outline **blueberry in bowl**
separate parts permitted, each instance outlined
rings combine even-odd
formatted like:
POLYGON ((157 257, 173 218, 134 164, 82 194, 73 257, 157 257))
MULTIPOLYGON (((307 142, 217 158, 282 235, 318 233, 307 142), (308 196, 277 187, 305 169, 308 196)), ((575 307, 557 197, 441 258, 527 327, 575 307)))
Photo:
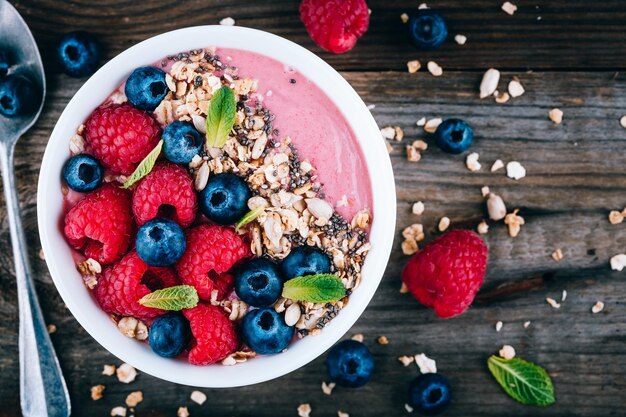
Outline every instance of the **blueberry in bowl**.
POLYGON ((197 131, 193 125, 187 122, 175 121, 164 128, 161 138, 163 139, 163 151, 166 158, 172 162, 179 164, 186 164, 190 163, 194 156, 198 154, 204 143, 204 139, 201 134, 197 131))
POLYGON ((12 74, 0 79, 0 114, 8 118, 12 118, 30 115, 36 111, 40 104, 41 91, 27 78, 21 75, 12 74))
POLYGON ((186 242, 184 234, 181 228, 178 224, 171 220, 163 218, 156 218, 145 223, 138 230, 135 243, 137 252, 140 258, 150 266, 156 266, 160 267, 172 265, 182 256, 186 248, 186 242))
POLYGON ((451 387, 447 379, 440 374, 432 373, 427 373, 416 377, 411 383, 409 389, 409 403, 418 413, 429 416, 440 414, 447 408, 451 400, 451 387))
POLYGON ((235 291, 239 298, 248 304, 255 307, 263 307, 268 306, 273 303, 279 298, 282 291, 282 279, 280 270, 275 263, 266 258, 258 258, 245 261, 236 268, 234 273, 235 281, 235 291))
POLYGON ((150 66, 145 66, 135 69, 127 79, 125 87, 125 93, 129 101, 137 108, 141 110, 147 110, 151 111, 155 109, 167 95, 168 89, 165 79, 165 72, 158 68, 150 66))
POLYGON ((156 318, 150 327, 149 334, 149 344, 153 351, 160 356, 168 358, 172 358, 180 355, 187 346, 189 342, 191 333, 189 321, 179 313, 172 312, 156 318))
POLYGON ((205 216, 216 223, 223 225, 233 224, 244 216, 248 210, 247 203, 248 199, 253 195, 245 181, 236 175, 231 173, 223 173, 210 177, 205 188, 199 195, 199 203, 200 209, 205 216))
POLYGON ((331 267, 331 259, 322 250, 316 247, 306 245, 302 245, 292 250, 289 255, 285 258, 281 264, 281 269, 286 280, 303 276, 330 273, 331 267))
POLYGON ((353 340, 345 340, 335 345, 330 351, 326 360, 326 365, 329 377, 334 382, 339 386, 355 388, 365 385, 369 380, 374 369, 374 360, 369 350, 363 343, 353 340))
POLYGON ((414 45, 423 50, 433 50, 439 48, 446 40, 448 33, 447 26, 442 16, 431 9, 420 9, 409 17, 408 26, 409 39, 414 45))
POLYGON ((72 157, 64 164, 62 173, 65 181, 69 188, 78 192, 87 192, 92 191, 98 187, 102 182, 104 175, 104 171, 98 160, 91 156, 86 154, 80 154, 72 157))
POLYGON ((473 142, 474 135, 471 126, 463 120, 454 118, 444 120, 437 128, 435 133, 436 143, 443 151, 454 154, 459 154, 469 149, 473 142))
POLYGON ((293 338, 295 329, 286 324, 283 317, 272 308, 261 308, 250 311, 244 318, 242 322, 242 336, 247 345, 256 352, 260 354, 273 354, 282 352, 289 344, 293 338))
POLYGON ((79 78, 91 75, 96 71, 100 60, 101 50, 100 46, 94 36, 86 32, 80 31, 66 33, 60 41, 57 50, 58 60, 64 71, 68 76, 79 78))

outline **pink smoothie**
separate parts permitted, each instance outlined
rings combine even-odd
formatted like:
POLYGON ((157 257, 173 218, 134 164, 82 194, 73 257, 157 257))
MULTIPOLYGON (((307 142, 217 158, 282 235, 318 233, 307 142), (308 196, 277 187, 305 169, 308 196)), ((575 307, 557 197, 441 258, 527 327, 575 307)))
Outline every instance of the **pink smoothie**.
POLYGON ((372 209, 372 196, 370 180, 363 155, 352 130, 338 108, 320 88, 300 73, 280 62, 266 56, 251 52, 233 49, 219 49, 215 52, 223 62, 237 67, 239 77, 249 77, 258 79, 258 89, 259 99, 276 117, 273 125, 279 129, 281 138, 289 136, 296 147, 302 160, 309 160, 316 169, 328 201, 334 205, 339 213, 349 220, 358 211, 365 208, 372 209), (348 206, 336 206, 345 194, 348 206))

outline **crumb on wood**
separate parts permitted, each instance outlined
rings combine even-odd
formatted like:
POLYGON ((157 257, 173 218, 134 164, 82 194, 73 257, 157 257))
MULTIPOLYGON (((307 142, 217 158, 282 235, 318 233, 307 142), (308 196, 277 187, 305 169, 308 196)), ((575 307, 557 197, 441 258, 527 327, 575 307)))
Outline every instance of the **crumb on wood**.
POLYGON ((414 356, 403 355, 398 358, 398 361, 402 363, 403 366, 408 366, 412 363, 413 363, 415 359, 414 356))
POLYGON ((416 215, 420 215, 424 213, 425 207, 424 203, 421 201, 417 201, 419 202, 415 202, 412 206, 412 213, 416 215))
POLYGON ((204 404, 204 403, 207 399, 207 398, 206 394, 200 391, 196 390, 193 390, 190 396, 190 399, 194 402, 200 405, 204 404))
POLYGON ((351 337, 351 340, 354 340, 363 343, 364 338, 363 334, 359 333, 355 334, 351 337))
POLYGON ((127 410, 125 407, 121 406, 117 406, 112 409, 110 413, 111 417, 126 417, 126 414, 127 410))
POLYGON ((324 380, 321 385, 322 392, 326 395, 331 395, 334 388, 335 388, 336 384, 337 383, 332 382, 328 383, 327 384, 324 380))
POLYGON ((564 256, 562 251, 561 248, 557 248, 551 255, 553 259, 557 262, 560 262, 563 258, 564 256))
POLYGON ((556 125, 561 124, 561 123, 563 119, 563 111, 557 108, 554 108, 550 110, 548 115, 550 120, 554 122, 556 125))
POLYGON ((517 10, 517 6, 514 4, 508 1, 507 1, 503 3, 501 7, 502 10, 509 15, 514 15, 514 14, 517 10))
POLYGON ((407 66, 408 72, 412 74, 417 72, 421 67, 421 62, 420 64, 419 60, 412 60, 407 62, 407 66))
POLYGON ((103 367, 102 375, 109 376, 111 376, 115 374, 116 370, 116 366, 112 364, 105 364, 103 367))
POLYGON ((514 358, 516 354, 515 349, 510 345, 503 345, 499 352, 499 355, 501 358, 509 360, 514 358))
POLYGON ((118 380, 123 383, 127 384, 133 382, 137 376, 137 372, 135 368, 130 365, 126 363, 124 363, 118 367, 116 372, 118 380))
POLYGON ((554 299, 550 297, 548 297, 547 296, 546 301, 552 308, 559 309, 561 306, 561 304, 559 303, 554 299))
POLYGON ((312 410, 311 406, 307 403, 304 403, 299 405, 297 409, 299 417, 310 417, 312 410))
POLYGON ((134 391, 130 393, 129 393, 125 401, 127 406, 132 408, 137 406, 137 405, 143 401, 143 395, 142 391, 134 391))
POLYGON ((104 391, 106 387, 103 384, 99 384, 94 386, 93 385, 90 389, 91 395, 92 400, 96 401, 101 399, 103 396, 104 391))
POLYGON ((605 305, 604 302, 600 301, 598 301, 592 306, 591 311, 594 314, 596 314, 600 312, 604 309, 605 305))
POLYGON ((443 73, 443 68, 434 61, 429 61, 427 64, 427 68, 430 73, 434 76, 437 77, 442 75, 443 73))
POLYGON ((421 353, 414 356, 415 362, 419 369, 421 374, 432 373, 437 373, 436 361, 428 357, 423 353, 421 353))

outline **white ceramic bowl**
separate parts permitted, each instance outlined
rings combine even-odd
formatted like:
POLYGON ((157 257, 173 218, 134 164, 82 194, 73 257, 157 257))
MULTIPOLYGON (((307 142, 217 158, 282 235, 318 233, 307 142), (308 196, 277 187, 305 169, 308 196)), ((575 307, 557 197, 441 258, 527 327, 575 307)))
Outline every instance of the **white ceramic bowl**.
POLYGON ((182 384, 203 387, 230 387, 250 385, 282 376, 308 363, 320 355, 344 335, 361 315, 376 291, 388 261, 394 235, 396 211, 395 188, 391 164, 376 123, 361 99, 341 75, 314 54, 292 42, 268 33, 243 27, 201 26, 172 31, 141 42, 120 54, 105 65, 87 81, 71 100, 57 122, 45 152, 39 178, 37 206, 40 238, 52 278, 62 298, 79 323, 105 348, 120 359, 142 371, 162 379, 182 384), (363 152, 373 188, 373 207, 374 219, 370 236, 372 246, 362 270, 362 283, 351 296, 349 305, 317 336, 304 338, 292 344, 286 352, 276 355, 259 357, 235 366, 216 365, 203 367, 193 366, 184 361, 162 358, 152 352, 147 343, 140 343, 121 334, 92 297, 75 268, 70 249, 61 232, 62 200, 60 173, 64 162, 69 156, 68 143, 77 128, 102 101, 125 80, 134 68, 155 62, 168 55, 209 46, 213 46, 253 51, 273 58, 293 67, 318 85, 337 105, 354 131, 363 152))

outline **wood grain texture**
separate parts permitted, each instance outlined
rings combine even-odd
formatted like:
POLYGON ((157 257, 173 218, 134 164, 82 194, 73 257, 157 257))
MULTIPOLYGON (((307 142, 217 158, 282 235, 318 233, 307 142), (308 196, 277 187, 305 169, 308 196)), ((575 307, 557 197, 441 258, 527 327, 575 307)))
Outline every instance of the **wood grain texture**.
POLYGON ((440 50, 428 53, 418 51, 406 41, 405 27, 400 20, 400 15, 415 9, 420 2, 401 0, 371 0, 367 2, 372 11, 370 29, 353 51, 343 55, 335 55, 324 52, 311 41, 299 19, 297 0, 258 1, 245 3, 240 0, 209 1, 203 0, 161 0, 141 1, 125 0, 89 1, 22 0, 13 2, 34 30, 43 49, 53 48, 61 33, 75 29, 84 29, 95 33, 104 41, 107 59, 139 41, 163 32, 183 27, 218 23, 220 19, 229 16, 235 18, 238 25, 262 29, 285 37, 313 50, 340 70, 403 70, 408 59, 436 60, 446 69, 482 69, 492 66, 514 69, 571 69, 592 68, 617 70, 626 68, 626 11, 621 0, 586 1, 580 0, 515 0, 519 10, 512 17, 501 11, 501 1, 472 0, 439 0, 428 3, 442 12, 448 22, 450 39, 440 50), (461 47, 451 40, 457 32, 466 35, 469 41, 461 47))
MULTIPOLYGON (((397 17, 412 2, 370 2, 373 12, 372 28, 358 48, 343 57, 324 54, 344 75, 369 105, 380 126, 399 125, 407 132, 403 142, 394 144, 392 158, 398 194, 397 240, 382 285, 367 310, 349 334, 362 332, 376 359, 376 375, 366 387, 356 390, 336 389, 329 398, 319 388, 326 376, 322 357, 296 372, 271 382, 239 389, 204 390, 209 400, 201 408, 188 399, 193 388, 163 382, 142 373, 130 386, 101 375, 102 364, 120 362, 97 344, 72 317, 63 304, 38 253, 40 248, 36 222, 36 187, 39 165, 48 137, 61 112, 82 82, 60 75, 53 65, 53 43, 60 33, 75 27, 93 29, 101 36, 109 57, 145 37, 177 27, 214 22, 229 14, 242 24, 270 30, 312 47, 296 18, 297 2, 259 2, 253 6, 240 1, 175 3, 116 1, 89 3, 78 1, 62 3, 44 1, 16 3, 34 30, 48 66, 49 96, 40 122, 19 142, 16 154, 18 186, 39 295, 47 321, 59 329, 52 336, 70 389, 75 416, 105 416, 133 390, 143 390, 145 400, 137 408, 135 416, 175 416, 178 406, 188 405, 192 416, 241 417, 295 416, 299 403, 311 402, 314 416, 334 416, 339 409, 353 416, 403 416, 408 382, 419 373, 414 365, 404 369, 396 357, 425 351, 452 382, 455 399, 446 416, 623 416, 626 385, 626 281, 624 273, 609 271, 608 258, 626 249, 626 224, 609 225, 608 210, 626 207, 626 130, 620 127, 619 118, 626 113, 626 85, 624 77, 611 71, 591 72, 595 68, 623 67, 624 42, 619 43, 626 11, 617 0, 593 4, 574 2, 518 2, 519 12, 512 19, 499 10, 499 1, 438 1, 455 25, 462 24, 474 47, 449 45, 434 56, 444 65, 444 77, 435 78, 426 73, 410 75, 401 70, 412 52, 389 32, 397 17), (493 225, 486 238, 491 250, 487 281, 473 307, 463 316, 442 322, 408 296, 399 294, 400 272, 407 258, 400 253, 401 229, 414 222, 424 223, 428 240, 437 236, 436 225, 441 216, 449 216, 453 227, 473 228, 487 215, 480 189, 485 184, 502 196, 510 209, 519 208, 527 223, 517 238, 509 238, 503 224, 493 225), (512 344, 520 356, 543 365, 553 378, 558 403, 543 409, 521 406, 503 394, 488 372, 485 359, 504 344, 512 344), (474 127, 482 172, 471 173, 466 169, 463 156, 450 156, 439 151, 414 121, 435 116, 464 118, 474 127), (476 97, 481 74, 474 70, 493 63, 518 68, 532 67, 567 71, 503 73, 501 86, 517 75, 528 93, 502 106, 476 97), (488 170, 493 160, 518 160, 527 168, 528 176, 518 182, 488 170), (406 161, 403 147, 414 139, 424 139, 431 145, 417 164, 406 161), (538 31, 527 15, 541 3, 544 24, 552 12, 552 33, 538 31), (101 383, 107 386, 103 400, 91 401, 88 387, 101 383), (563 125, 555 126, 546 116, 554 106, 565 112, 563 125), (561 309, 551 309, 544 298, 560 298, 563 289, 569 294, 561 309), (427 209, 422 216, 411 215, 411 203, 424 200, 427 209), (607 304, 603 313, 592 315, 589 309, 599 299, 607 304), (558 264, 549 255, 560 247, 566 257, 558 264), (380 347, 374 338, 386 334, 391 344, 380 347), (519 40, 526 36, 541 44, 534 49, 519 40), (505 322, 500 334, 493 329, 497 320, 505 322), (578 65, 590 69, 584 73, 568 71, 578 65), (447 61, 462 70, 447 71, 447 61)), ((0 366, 0 417, 19 416, 16 297, 5 208, 0 206, 0 366)))

